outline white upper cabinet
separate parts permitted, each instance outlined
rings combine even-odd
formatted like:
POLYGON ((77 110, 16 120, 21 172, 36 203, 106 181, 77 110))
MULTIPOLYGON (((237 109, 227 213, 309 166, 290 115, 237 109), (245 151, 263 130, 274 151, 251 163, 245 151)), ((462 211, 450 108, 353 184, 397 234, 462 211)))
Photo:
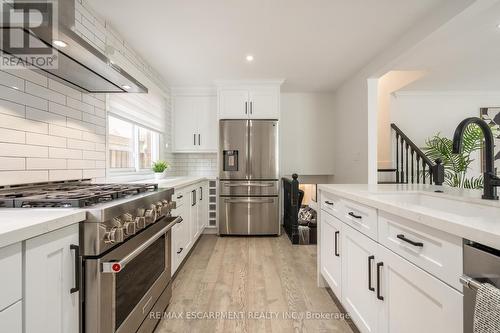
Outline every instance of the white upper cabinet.
POLYGON ((225 119, 238 119, 248 117, 248 98, 249 94, 247 89, 239 90, 228 89, 226 90, 221 90, 219 93, 219 112, 220 118, 225 119))
POLYGON ((217 110, 216 97, 207 95, 179 95, 173 97, 173 129, 174 135, 173 152, 217 152, 217 110))
POLYGON ((250 118, 257 119, 279 119, 279 89, 278 91, 274 88, 256 88, 249 91, 249 114, 250 118))
POLYGON ((279 119, 280 111, 280 89, 281 81, 275 81, 271 82, 260 82, 244 83, 240 82, 222 83, 218 85, 218 115, 219 119, 279 119))

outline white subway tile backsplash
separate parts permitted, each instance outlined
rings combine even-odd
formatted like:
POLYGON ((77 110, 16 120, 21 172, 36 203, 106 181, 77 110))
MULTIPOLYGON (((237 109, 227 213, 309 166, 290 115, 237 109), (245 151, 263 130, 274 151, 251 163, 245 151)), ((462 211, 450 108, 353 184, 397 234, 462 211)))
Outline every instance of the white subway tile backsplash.
POLYGON ((96 126, 93 124, 70 118, 68 118, 67 121, 67 127, 68 127, 79 130, 79 131, 90 132, 95 132, 96 126))
POLYGON ((66 96, 60 93, 27 81, 25 87, 26 94, 27 93, 37 96, 50 101, 56 102, 60 104, 65 104, 66 100, 66 96))
POLYGON ((61 126, 66 126, 66 117, 57 114, 36 109, 30 107, 26 107, 26 118, 28 119, 35 120, 41 123, 46 123, 53 124, 61 126))
POLYGON ((86 103, 84 103, 78 100, 68 97, 67 100, 67 106, 85 112, 90 113, 94 113, 94 106, 86 103))
POLYGON ((87 132, 83 132, 82 135, 82 139, 88 141, 105 144, 105 135, 100 135, 92 133, 87 132))
POLYGON ((42 134, 32 133, 26 133, 26 142, 27 144, 44 146, 53 147, 57 147, 66 148, 67 144, 67 139, 63 137, 54 136, 42 134))
POLYGON ((105 154, 104 152, 90 151, 83 151, 83 159, 94 160, 105 160, 105 154))
POLYGON ((4 114, 0 114, 0 127, 10 129, 14 129, 28 132, 32 132, 45 134, 48 130, 48 124, 40 122, 18 117, 6 115, 4 114))
POLYGON ((67 146, 68 148, 86 150, 95 150, 96 146, 96 144, 92 142, 88 141, 78 140, 72 139, 68 139, 67 146))
MULTIPOLYGON (((41 86, 47 87, 48 85, 48 81, 47 77, 34 71, 28 69, 24 67, 17 67, 19 68, 11 69, 5 69, 4 71, 23 79, 37 84, 41 86)), ((24 89, 24 85, 23 83, 23 87, 24 89)))
POLYGON ((51 79, 49 79, 48 83, 48 87, 52 90, 56 91, 62 94, 75 99, 80 100, 81 100, 82 96, 82 93, 68 86, 51 79))
POLYGON ((106 122, 106 120, 100 117, 95 116, 84 112, 82 120, 86 122, 92 123, 99 126, 105 126, 106 122))
POLYGON ((0 98, 16 103, 44 110, 48 110, 48 101, 45 99, 25 93, 19 90, 16 90, 12 88, 3 86, 0 85, 0 98))
POLYGON ((82 159, 82 150, 61 148, 49 147, 49 158, 64 159, 82 159))
POLYGON ((48 147, 43 147, 31 145, 21 144, 4 143, 0 143, 0 152, 1 156, 12 157, 40 157, 44 158, 48 157, 48 147))
POLYGON ((78 110, 62 105, 53 102, 49 102, 49 111, 53 113, 56 113, 60 115, 80 120, 82 119, 82 112, 78 110))
POLYGON ((26 106, 5 100, 0 99, 0 113, 21 117, 25 118, 25 112, 26 106))
MULTIPOLYGON (((15 143, 26 143, 26 133, 23 131, 15 130, 0 128, 0 142, 15 143)), ((1 151, 0 154, 1 156, 1 151)))
POLYGON ((51 135, 69 138, 77 139, 81 139, 82 137, 82 132, 79 130, 74 129, 56 125, 52 124, 49 124, 49 134, 51 135))
POLYGON ((102 109, 105 109, 105 102, 100 100, 93 96, 88 94, 84 94, 82 97, 82 101, 85 103, 98 107, 102 109))
POLYGON ((105 151, 106 149, 106 148, 105 144, 96 143, 95 146, 95 150, 98 151, 105 151))
POLYGON ((0 185, 6 185, 28 183, 32 183, 48 181, 49 177, 48 176, 48 171, 45 170, 41 171, 0 171, 0 185))
POLYGON ((18 158, 0 157, 0 170, 24 170, 25 168, 26 162, 25 164, 26 160, 25 158, 18 158))
POLYGON ((68 180, 75 180, 82 179, 82 170, 49 170, 49 181, 68 180))
POLYGON ((99 161, 95 161, 95 168, 100 169, 105 169, 106 167, 106 161, 100 160, 99 161))
POLYGON ((24 80, 18 77, 8 73, 4 71, 0 71, 0 83, 3 85, 11 87, 15 87, 21 90, 24 90, 24 80))
POLYGON ((42 158, 27 158, 26 161, 26 169, 31 170, 39 170, 62 169, 66 169, 67 165, 66 160, 64 159, 54 159, 52 158, 48 159, 42 158))
POLYGON ((70 169, 93 169, 97 168, 96 166, 96 162, 98 161, 92 160, 73 160, 69 159, 68 161, 67 159, 67 168, 70 169))

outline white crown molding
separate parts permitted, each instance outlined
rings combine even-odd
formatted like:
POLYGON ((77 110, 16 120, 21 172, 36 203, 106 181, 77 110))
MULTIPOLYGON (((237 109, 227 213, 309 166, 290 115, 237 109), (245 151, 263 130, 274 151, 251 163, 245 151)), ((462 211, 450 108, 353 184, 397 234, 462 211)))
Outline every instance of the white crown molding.
POLYGON ((265 85, 272 86, 281 86, 285 81, 285 79, 260 79, 258 80, 215 80, 214 83, 217 87, 226 86, 267 86, 265 85))

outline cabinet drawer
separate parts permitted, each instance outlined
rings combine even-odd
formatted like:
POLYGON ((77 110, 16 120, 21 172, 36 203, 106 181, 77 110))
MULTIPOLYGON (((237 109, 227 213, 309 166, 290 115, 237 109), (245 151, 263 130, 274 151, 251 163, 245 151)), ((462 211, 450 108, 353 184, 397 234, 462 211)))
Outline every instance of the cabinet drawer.
POLYGON ((346 200, 342 200, 342 207, 343 213, 341 219, 346 223, 355 229, 366 235, 374 240, 377 240, 377 235, 378 231, 377 224, 377 211, 376 209, 346 200))
MULTIPOLYGON (((182 206, 186 201, 186 188, 178 189, 176 187, 175 192, 172 198, 176 203, 176 207, 178 208, 182 206)), ((188 192, 187 194, 189 194, 188 192)))
POLYGON ((321 209, 340 219, 342 219, 342 200, 338 197, 332 194, 326 192, 322 192, 321 195, 321 209))
POLYGON ((381 211, 379 218, 379 243, 385 246, 394 252, 405 258, 409 261, 457 289, 461 291, 462 287, 459 282, 459 278, 463 272, 462 255, 462 240, 458 237, 443 232, 381 211))
POLYGON ((21 243, 17 243, 0 249, 0 276, 2 276, 2 282, 0 285, 0 311, 11 305, 22 298, 22 250, 21 243))
POLYGON ((17 333, 22 333, 22 321, 23 323, 22 314, 22 302, 20 299, 19 301, 7 308, 0 312, 0 327, 2 332, 17 333))

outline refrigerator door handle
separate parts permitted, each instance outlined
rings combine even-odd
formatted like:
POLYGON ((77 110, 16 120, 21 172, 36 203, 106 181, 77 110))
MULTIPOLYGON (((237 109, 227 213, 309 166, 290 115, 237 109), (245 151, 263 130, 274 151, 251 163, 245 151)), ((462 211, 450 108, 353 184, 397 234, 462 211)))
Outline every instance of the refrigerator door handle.
POLYGON ((225 199, 224 202, 227 203, 238 203, 255 204, 259 204, 272 203, 275 201, 272 199, 225 199))
POLYGON ((224 187, 271 187, 275 185, 274 183, 246 183, 240 184, 236 183, 224 183, 224 187))

